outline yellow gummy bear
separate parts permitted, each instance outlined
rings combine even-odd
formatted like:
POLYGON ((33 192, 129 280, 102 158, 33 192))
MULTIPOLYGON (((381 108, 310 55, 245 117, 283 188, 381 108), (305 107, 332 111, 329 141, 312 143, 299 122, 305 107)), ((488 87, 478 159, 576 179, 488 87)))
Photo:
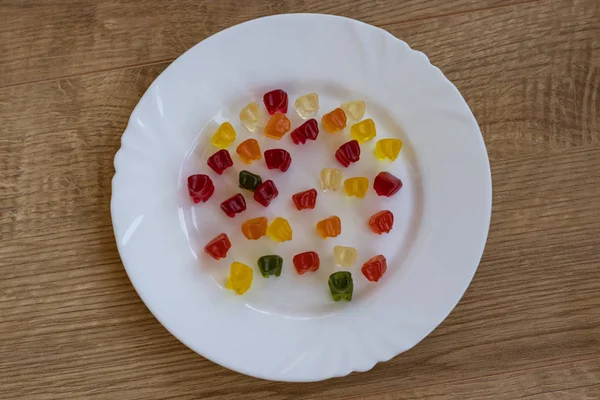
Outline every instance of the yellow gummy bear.
POLYGON ((246 127, 249 131, 254 132, 260 125, 261 119, 261 115, 260 106, 256 101, 245 106, 240 112, 239 116, 241 121, 246 127))
POLYGON ((341 104, 341 107, 344 111, 346 115, 349 120, 357 121, 362 119, 365 113, 366 105, 364 101, 360 100, 352 101, 341 104))
POLYGON ((335 264, 344 267, 350 267, 355 264, 358 256, 358 252, 355 248, 351 247, 340 246, 336 246, 333 248, 335 264))
POLYGON ((351 135, 353 139, 357 140, 361 144, 365 142, 370 140, 376 136, 376 129, 374 121, 371 119, 366 119, 351 126, 351 135))
POLYGON ((214 146, 225 149, 231 145, 235 141, 236 137, 236 133, 232 125, 228 122, 223 122, 219 127, 215 133, 212 137, 211 142, 214 146))
POLYGON ((248 266, 239 262, 233 262, 230 267, 230 273, 228 279, 226 283, 226 287, 234 291, 239 295, 243 294, 251 287, 253 279, 253 270, 248 266))
POLYGON ((344 180, 344 189, 347 196, 354 196, 360 198, 364 198, 368 190, 369 182, 367 178, 363 177, 356 177, 352 178, 344 180))
POLYGON ((335 191, 339 190, 342 180, 342 173, 339 169, 331 168, 323 168, 320 173, 320 181, 322 190, 325 191, 330 190, 335 191))
POLYGON ((375 153, 376 157, 380 160, 388 159, 392 161, 396 160, 402 148, 403 144, 402 140, 398 139, 390 138, 385 138, 387 139, 382 139, 377 142, 375 148, 375 153))
POLYGON ((319 101, 317 93, 312 93, 298 97, 295 103, 295 108, 297 112, 302 119, 306 119, 310 116, 315 113, 319 110, 319 101))
POLYGON ((279 242, 283 242, 288 241, 292 239, 292 229, 287 220, 281 217, 277 217, 270 223, 267 229, 267 235, 275 241, 279 242))

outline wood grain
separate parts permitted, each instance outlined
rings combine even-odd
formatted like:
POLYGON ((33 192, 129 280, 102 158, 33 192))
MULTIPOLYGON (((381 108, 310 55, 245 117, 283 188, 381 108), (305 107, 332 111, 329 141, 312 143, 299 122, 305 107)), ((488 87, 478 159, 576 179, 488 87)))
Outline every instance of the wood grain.
POLYGON ((452 6, 436 0, 420 2, 255 2, 236 11, 232 2, 182 2, 180 6, 146 0, 140 3, 146 14, 129 2, 34 2, 0 1, 0 93, 0 399, 102 398, 313 399, 348 398, 383 399, 600 399, 600 89, 600 4, 595 0, 548 1, 519 3, 459 1, 452 6), (468 291, 447 320, 417 347, 368 372, 319 383, 293 384, 256 380, 224 369, 191 352, 168 333, 145 308, 126 277, 114 242, 109 209, 112 161, 131 110, 150 83, 174 57, 205 36, 245 18, 305 8, 357 17, 381 26, 428 55, 461 90, 478 119, 488 147, 494 187, 492 224, 484 258, 468 291), (118 39, 128 28, 132 30, 128 40, 118 39), (177 32, 185 39, 178 47, 177 32))
POLYGON ((258 17, 282 13, 308 12, 342 15, 383 26, 392 22, 431 18, 437 15, 454 14, 532 0, 452 0, 406 0, 401 2, 393 0, 361 1, 349 0, 345 1, 295 0, 274 1, 270 0, 241 1, 233 0, 185 0, 161 3, 155 0, 127 1, 116 0, 100 1, 76 0, 33 2, 18 0, 2 0, 0 4, 0 15, 7 21, 0 25, 0 86, 63 77, 94 71, 173 60, 189 48, 214 33, 233 25, 258 17))

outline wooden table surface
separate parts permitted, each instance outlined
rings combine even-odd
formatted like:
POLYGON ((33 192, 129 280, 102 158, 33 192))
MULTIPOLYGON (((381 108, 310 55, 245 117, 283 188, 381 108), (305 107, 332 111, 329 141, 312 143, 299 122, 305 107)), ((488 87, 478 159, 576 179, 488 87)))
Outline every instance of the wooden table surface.
POLYGON ((155 399, 172 398, 237 399, 361 398, 370 399, 600 399, 600 0, 389 0, 157 1, 0 0, 0 398, 52 399, 57 398, 155 399), (263 381, 231 372, 195 354, 167 332, 144 306, 126 276, 115 245, 109 208, 113 159, 132 109, 151 82, 181 53, 220 29, 260 16, 287 12, 313 12, 339 14, 380 26, 426 54, 463 93, 481 127, 489 154, 493 177, 493 214, 487 247, 477 273, 461 302, 442 325, 415 348, 367 372, 317 383, 297 384, 263 381))

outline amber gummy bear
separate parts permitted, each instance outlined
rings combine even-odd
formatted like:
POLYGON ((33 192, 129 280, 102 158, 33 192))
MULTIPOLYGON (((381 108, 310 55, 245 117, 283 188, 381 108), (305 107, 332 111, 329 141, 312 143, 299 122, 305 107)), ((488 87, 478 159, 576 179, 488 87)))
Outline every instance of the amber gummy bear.
POLYGON ((250 165, 253 161, 258 160, 262 158, 261 151, 259 144, 257 140, 252 138, 249 138, 238 145, 235 152, 239 155, 243 162, 250 165))
POLYGON ((332 216, 318 222, 317 225, 317 230, 321 237, 325 239, 329 237, 334 237, 338 236, 341 232, 341 221, 339 217, 335 216, 332 216))
POLYGON ((249 240, 256 240, 266 235, 268 223, 267 217, 258 217, 246 221, 242 224, 241 229, 245 237, 249 240))
POLYGON ((344 111, 340 108, 336 108, 336 109, 324 115, 323 116, 321 121, 324 128, 330 133, 335 133, 342 130, 346 127, 347 120, 344 111))
POLYGON ((291 126, 290 120, 284 115, 280 113, 275 113, 269 120, 267 124, 264 129, 264 135, 272 139, 279 140, 290 130, 291 126))

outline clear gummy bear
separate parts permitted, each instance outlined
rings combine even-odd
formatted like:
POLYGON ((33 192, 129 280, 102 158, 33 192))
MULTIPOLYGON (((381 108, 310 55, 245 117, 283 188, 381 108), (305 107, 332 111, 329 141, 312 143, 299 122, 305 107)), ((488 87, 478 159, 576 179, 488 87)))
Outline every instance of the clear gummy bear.
POLYGON ((315 114, 319 109, 319 101, 318 94, 314 93, 311 93, 298 97, 295 102, 295 107, 296 111, 302 119, 306 119, 315 114))
POLYGON ((366 109, 366 105, 364 101, 360 100, 348 102, 342 104, 341 107, 344 111, 346 115, 349 120, 358 121, 362 119, 365 113, 366 109))
POLYGON ((240 112, 239 116, 241 121, 249 131, 253 132, 257 130, 260 126, 261 122, 261 113, 260 106, 256 101, 245 106, 240 112))

